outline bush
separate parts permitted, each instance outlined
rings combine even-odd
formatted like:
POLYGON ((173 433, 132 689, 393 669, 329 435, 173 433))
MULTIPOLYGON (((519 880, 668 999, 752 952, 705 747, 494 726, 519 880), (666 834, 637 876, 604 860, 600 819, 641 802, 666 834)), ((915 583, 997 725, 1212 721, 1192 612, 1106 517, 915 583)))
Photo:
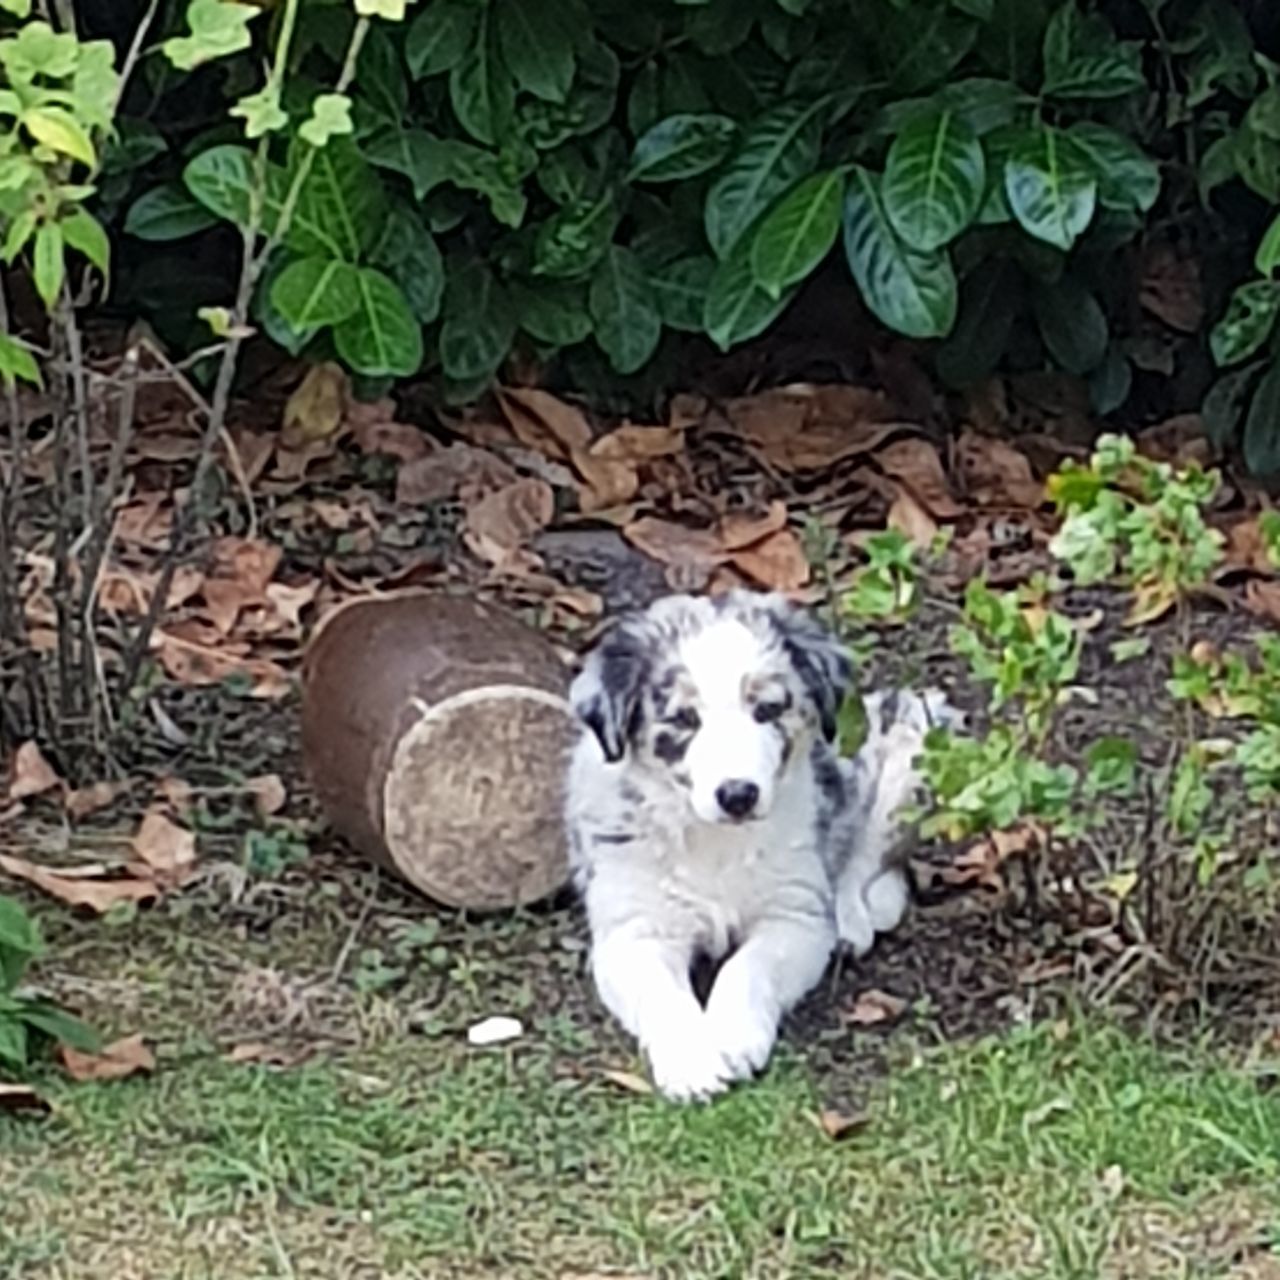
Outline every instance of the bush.
MULTIPOLYGON (((1236 177, 1275 201, 1273 87, 1262 88, 1248 26, 1227 0, 1150 0, 1142 6, 1025 0, 611 0, 533 6, 517 0, 431 0, 406 11, 405 0, 288 0, 273 7, 194 0, 185 14, 169 13, 166 52, 182 75, 151 58, 129 102, 149 104, 149 118, 124 118, 102 197, 129 236, 153 242, 203 234, 215 220, 245 226, 256 180, 264 184, 259 230, 269 235, 303 166, 311 168, 255 295, 256 320, 289 350, 339 359, 368 379, 437 372, 455 400, 477 395, 516 347, 541 360, 595 346, 621 375, 646 367, 670 333, 701 334, 725 350, 766 330, 826 260, 840 259, 872 313, 898 333, 937 340, 938 370, 954 385, 981 379, 1008 357, 1026 367, 1047 361, 1089 379, 1098 411, 1122 403, 1132 380, 1120 317, 1133 291, 1115 256, 1159 217, 1195 218, 1197 195, 1236 177), (155 102, 188 104, 171 128, 155 102), (264 87, 255 72, 265 51, 275 67, 264 87)), ((189 263, 181 292, 153 256, 131 287, 173 325, 190 317, 193 283, 189 263)), ((1270 334, 1255 319, 1248 342, 1216 340, 1222 359, 1245 360, 1270 334)), ((1244 297, 1274 318, 1269 278, 1244 297)), ((1269 273, 1280 232, 1271 233, 1258 262, 1269 273)), ((219 286, 202 275, 193 291, 212 298, 219 286)))

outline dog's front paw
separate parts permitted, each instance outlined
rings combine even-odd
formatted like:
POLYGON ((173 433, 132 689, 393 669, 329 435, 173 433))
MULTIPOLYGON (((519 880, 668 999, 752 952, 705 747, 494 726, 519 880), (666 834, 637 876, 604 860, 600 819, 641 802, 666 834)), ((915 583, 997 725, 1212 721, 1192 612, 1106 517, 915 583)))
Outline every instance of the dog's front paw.
POLYGON ((649 1042, 645 1050, 655 1088, 665 1097, 675 1102, 703 1102, 726 1090, 732 1082, 732 1076, 702 1027, 690 1028, 682 1035, 665 1035, 649 1042))
POLYGON ((778 1017, 776 1009, 750 997, 748 992, 736 986, 729 971, 721 974, 722 984, 713 990, 706 1012, 708 1035, 713 1047, 734 1079, 746 1079, 763 1070, 771 1055, 777 1037, 778 1017))

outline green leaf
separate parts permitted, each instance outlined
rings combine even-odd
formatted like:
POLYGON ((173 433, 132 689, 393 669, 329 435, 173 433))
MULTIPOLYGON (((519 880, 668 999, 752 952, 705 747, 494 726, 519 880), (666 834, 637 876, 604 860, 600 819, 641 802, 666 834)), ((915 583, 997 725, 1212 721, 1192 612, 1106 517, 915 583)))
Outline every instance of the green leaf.
POLYGON ((43 385, 38 365, 30 352, 7 334, 0 332, 0 383, 7 387, 12 387, 20 379, 38 387, 43 385))
POLYGON ((355 8, 358 15, 364 17, 375 17, 394 22, 402 22, 405 17, 407 5, 415 0, 355 0, 355 8))
POLYGON ((25 957, 35 957, 43 953, 43 945, 38 928, 25 909, 13 898, 0 894, 0 950, 19 954, 25 957))
POLYGON ((786 288, 807 278, 830 251, 840 232, 845 177, 841 170, 831 170, 803 180, 765 217, 752 237, 752 267, 757 281, 773 299, 779 299, 786 288))
POLYGON ((1149 212, 1158 198, 1162 186, 1159 165, 1129 137, 1105 126, 1090 122, 1081 122, 1071 126, 1066 135, 1072 145, 1084 156, 1098 183, 1098 200, 1105 208, 1149 212))
POLYGON ((539 227, 535 241, 533 274, 568 279, 584 276, 594 268, 612 242, 619 216, 613 193, 607 192, 597 200, 572 205, 556 212, 539 227))
POLYGON ((109 276, 110 258, 110 243, 107 233, 98 220, 83 207, 77 207, 59 223, 67 245, 84 255, 102 274, 105 278, 109 276))
POLYGON ((361 304, 359 269, 340 260, 317 257, 308 257, 294 261, 284 268, 274 282, 270 296, 271 303, 290 327, 297 332, 338 324, 355 313, 361 304))
POLYGON ((495 14, 502 52, 507 66, 519 86, 539 98, 558 104, 565 101, 574 77, 575 65, 574 53, 579 34, 573 24, 580 15, 563 3, 530 3, 526 0, 495 0, 495 14))
POLYGON ((1064 274, 1057 282, 1040 286, 1033 291, 1032 300, 1041 335, 1050 354, 1061 368, 1070 373, 1082 376, 1095 369, 1106 355, 1109 337, 1106 317, 1095 296, 1072 275, 1064 274))
POLYGON ((1103 99, 1125 95, 1145 87, 1140 46, 1119 40, 1104 20, 1094 15, 1083 16, 1075 0, 1067 0, 1051 18, 1045 33, 1044 48, 1045 77, 1043 91, 1053 97, 1079 99, 1103 99))
POLYGON ((231 107, 229 115, 245 120, 245 136, 251 140, 284 130, 289 123, 289 117, 281 103, 281 85, 271 81, 260 90, 243 97, 231 107))
POLYGON ((717 268, 713 258, 701 256, 679 258, 660 267, 652 276, 651 285, 663 324, 669 328, 685 332, 702 333, 704 328, 704 313, 711 284, 717 268))
POLYGON ((179 182, 163 184, 146 192, 130 206, 125 219, 124 229, 126 233, 147 241, 164 241, 180 239, 216 225, 217 218, 179 182))
POLYGON ((1255 256, 1255 266, 1260 274, 1269 276, 1280 263, 1280 213, 1273 220, 1259 243, 1255 256))
POLYGON ((752 237, 742 237, 730 255, 717 265, 706 296, 703 317, 703 328, 721 351, 725 351, 762 333, 775 321, 794 297, 794 289, 775 299, 756 281, 752 261, 752 237))
POLYGON ((1090 403, 1096 415, 1107 415, 1119 409, 1129 397, 1133 382, 1133 369, 1128 358, 1118 346, 1112 344, 1108 348, 1102 361, 1088 375, 1090 403))
POLYGON ((312 103, 310 116, 298 129, 299 136, 310 145, 319 148, 324 147, 332 137, 351 134, 354 128, 351 116, 352 101, 346 94, 324 93, 317 96, 312 103))
POLYGON ((299 143, 291 149, 289 169, 281 178, 268 182, 268 224, 279 221, 283 192, 291 175, 309 154, 313 160, 299 194, 292 220, 285 233, 286 244, 303 254, 318 254, 357 262, 376 241, 385 216, 386 194, 376 174, 350 139, 336 136, 320 151, 299 143))
POLYGON ((850 267, 869 308, 891 328, 907 336, 921 338, 946 336, 956 319, 958 287, 951 263, 944 250, 925 254, 910 249, 898 239, 883 207, 877 177, 857 166, 849 179, 844 208, 844 247, 850 267))
POLYGON ((22 114, 21 122, 25 128, 38 142, 51 149, 89 166, 96 164, 96 154, 92 141, 83 127, 70 112, 55 106, 31 107, 22 114))
POLYGON ((439 338, 439 352, 444 372, 451 378, 461 382, 489 378, 495 373, 509 352, 516 333, 517 321, 509 296, 487 265, 473 257, 460 264, 451 264, 447 276, 444 305, 444 319, 439 338))
POLYGON ((99 1050, 101 1046, 100 1037, 81 1020, 44 1001, 27 1001, 19 1016, 29 1029, 33 1029, 48 1037, 58 1044, 66 1045, 81 1052, 91 1053, 99 1050))
POLYGON ((1271 476, 1280 471, 1280 365, 1274 361, 1255 392, 1245 423, 1243 446, 1244 460, 1250 472, 1257 476, 1271 476))
POLYGON ((596 339, 618 373, 625 375, 638 371, 653 355, 661 336, 661 320, 644 268, 633 251, 613 244, 604 255, 593 276, 589 294, 589 306, 594 325, 596 339))
POLYGON ((1258 360, 1226 373, 1217 379, 1205 395, 1201 408, 1206 434, 1216 448, 1225 448, 1234 443, 1255 385, 1268 361, 1258 360))
POLYGON ((942 379, 953 387, 971 386, 984 380, 995 371, 1006 351, 1015 318, 1022 304, 1023 283, 1021 274, 1009 259, 985 258, 961 284, 958 320, 953 331, 936 353, 936 366, 942 379))
POLYGON ((731 145, 737 130, 735 122, 725 116, 713 113, 687 113, 671 115, 655 123, 640 136, 633 150, 628 178, 632 182, 653 182, 674 181, 695 177, 713 168, 723 160, 731 145))
POLYGON ((357 310, 333 329, 333 336, 337 353, 355 372, 369 376, 410 376, 419 370, 423 357, 422 331, 401 288, 385 274, 371 267, 361 267, 356 270, 357 310))
POLYGON ((251 152, 242 146, 225 144, 210 148, 198 154, 188 162, 183 172, 183 182, 192 196, 214 215, 242 227, 249 221, 254 175, 254 158, 251 152))
POLYGON ((535 340, 556 347, 570 346, 585 340, 592 332, 592 322, 588 307, 586 287, 579 283, 540 281, 534 286, 513 282, 509 287, 510 296, 521 328, 535 340))
POLYGON ((1005 167, 1005 191, 1014 216, 1029 234, 1064 251, 1069 251, 1092 220, 1097 201, 1097 182, 1081 154, 1065 135, 1051 126, 1039 125, 1024 131, 1014 143, 1005 167))
POLYGON ((190 35, 166 39, 161 46, 169 61, 180 70, 192 70, 203 63, 239 52, 250 47, 252 43, 248 25, 261 11, 252 4, 234 3, 230 0, 191 0, 186 15, 190 35))
POLYGON ((725 259, 759 215, 796 182, 812 173, 817 165, 822 132, 819 102, 789 102, 770 110, 753 122, 721 174, 710 188, 706 198, 704 221, 707 238, 718 258, 725 259))
POLYGON ((389 214, 384 235, 374 255, 376 264, 387 269, 400 285, 419 323, 425 325, 432 323, 438 317, 444 288, 444 265, 440 251, 419 210, 405 204, 395 204, 389 214))
POLYGON ((33 257, 33 277, 37 290, 47 309, 52 310, 60 293, 65 277, 65 252, 63 232, 58 223, 46 222, 40 225, 36 233, 33 257))
MULTIPOLYGON (((394 171, 409 179, 416 199, 421 202, 439 185, 449 180, 454 163, 451 142, 440 139, 423 129, 390 126, 379 131, 362 143, 363 155, 371 164, 394 171)), ((475 147, 477 154, 486 156, 496 165, 496 157, 475 147)), ((469 144, 457 143, 458 148, 469 144)))
POLYGON ((1210 348, 1216 363, 1221 366, 1238 363, 1257 352, 1272 334, 1280 311, 1280 282, 1269 280, 1248 281, 1233 292, 1224 315, 1210 333, 1210 348))
POLYGON ((1044 32, 1048 16, 1045 0, 995 0, 991 17, 974 52, 987 69, 1025 87, 1037 82, 1044 32))
POLYGON ((925 253, 943 247, 968 227, 977 214, 985 190, 986 174, 982 145, 970 127, 948 110, 909 124, 891 145, 881 189, 885 209, 898 235, 911 247, 925 253))
POLYGON ((449 86, 451 103, 460 123, 477 141, 496 146, 511 131, 515 100, 515 86, 496 39, 492 12, 486 8, 481 13, 475 38, 461 60, 451 71, 449 86))
POLYGON ((416 78, 423 78, 451 70, 458 65, 471 46, 480 10, 474 0, 433 0, 411 25, 406 39, 405 54, 411 74, 416 78))
POLYGON ((866 26, 864 39, 875 47, 885 80, 902 96, 943 84, 974 46, 979 30, 978 25, 969 19, 950 12, 942 5, 921 4, 913 0, 902 13, 896 14, 881 12, 866 26))
POLYGON ((0 1062, 6 1063, 13 1067, 21 1068, 26 1066, 28 1061, 28 1049, 27 1032, 24 1024, 11 1014, 0 1013, 0 1062))
POLYGON ((32 0, 0 0, 0 8, 20 20, 24 20, 30 16, 32 0))

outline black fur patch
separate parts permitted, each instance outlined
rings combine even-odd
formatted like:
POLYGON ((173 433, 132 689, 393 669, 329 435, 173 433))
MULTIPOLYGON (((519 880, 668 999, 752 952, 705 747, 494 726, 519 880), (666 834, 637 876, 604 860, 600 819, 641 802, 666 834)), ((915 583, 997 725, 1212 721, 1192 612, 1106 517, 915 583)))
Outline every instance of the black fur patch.
POLYGON ((598 846, 604 845, 617 846, 632 843, 637 837, 632 833, 609 833, 599 833, 593 836, 593 843, 598 846))
POLYGON ((658 759, 669 765, 674 765, 683 760, 688 749, 690 738, 680 738, 673 734, 665 732, 660 732, 655 735, 653 747, 654 753, 658 759))

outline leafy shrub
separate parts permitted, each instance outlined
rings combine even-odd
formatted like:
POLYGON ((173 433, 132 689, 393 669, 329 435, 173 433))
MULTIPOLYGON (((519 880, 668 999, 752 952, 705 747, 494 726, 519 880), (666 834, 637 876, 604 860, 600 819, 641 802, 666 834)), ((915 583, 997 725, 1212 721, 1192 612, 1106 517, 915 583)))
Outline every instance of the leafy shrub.
POLYGON ((36 926, 18 903, 0 894, 0 1069, 22 1069, 28 1065, 41 1041, 63 1043, 85 1051, 97 1049, 97 1038, 83 1023, 60 1010, 52 1002, 18 991, 30 960, 42 954, 43 946, 36 926))
MULTIPOLYGON (((1042 0, 733 0, 526 4, 518 0, 428 0, 406 26, 378 22, 362 39, 350 94, 333 92, 358 16, 347 4, 307 0, 285 5, 271 80, 234 106, 258 152, 215 114, 195 136, 173 136, 172 180, 148 190, 129 207, 125 229, 149 241, 189 235, 215 218, 244 227, 256 174, 265 178, 263 225, 268 231, 310 146, 323 143, 259 293, 257 318, 291 349, 336 356, 372 378, 438 368, 455 396, 474 395, 518 343, 542 358, 592 340, 622 375, 645 367, 668 331, 701 333, 725 350, 766 330, 836 248, 872 313, 901 334, 942 339, 939 366, 956 383, 989 373, 1030 318, 1039 347, 1065 369, 1092 376, 1103 408, 1127 386, 1124 359, 1108 327, 1104 287, 1112 254, 1139 230, 1162 190, 1160 168, 1143 146, 1144 49, 1074 0, 1052 7, 1042 0)), ((181 67, 244 49, 262 11, 251 5, 192 0, 188 31, 166 45, 181 67)), ((399 0, 355 8, 388 15, 405 10, 399 0)), ((1203 72, 1203 93, 1216 92, 1215 74, 1203 72)))

